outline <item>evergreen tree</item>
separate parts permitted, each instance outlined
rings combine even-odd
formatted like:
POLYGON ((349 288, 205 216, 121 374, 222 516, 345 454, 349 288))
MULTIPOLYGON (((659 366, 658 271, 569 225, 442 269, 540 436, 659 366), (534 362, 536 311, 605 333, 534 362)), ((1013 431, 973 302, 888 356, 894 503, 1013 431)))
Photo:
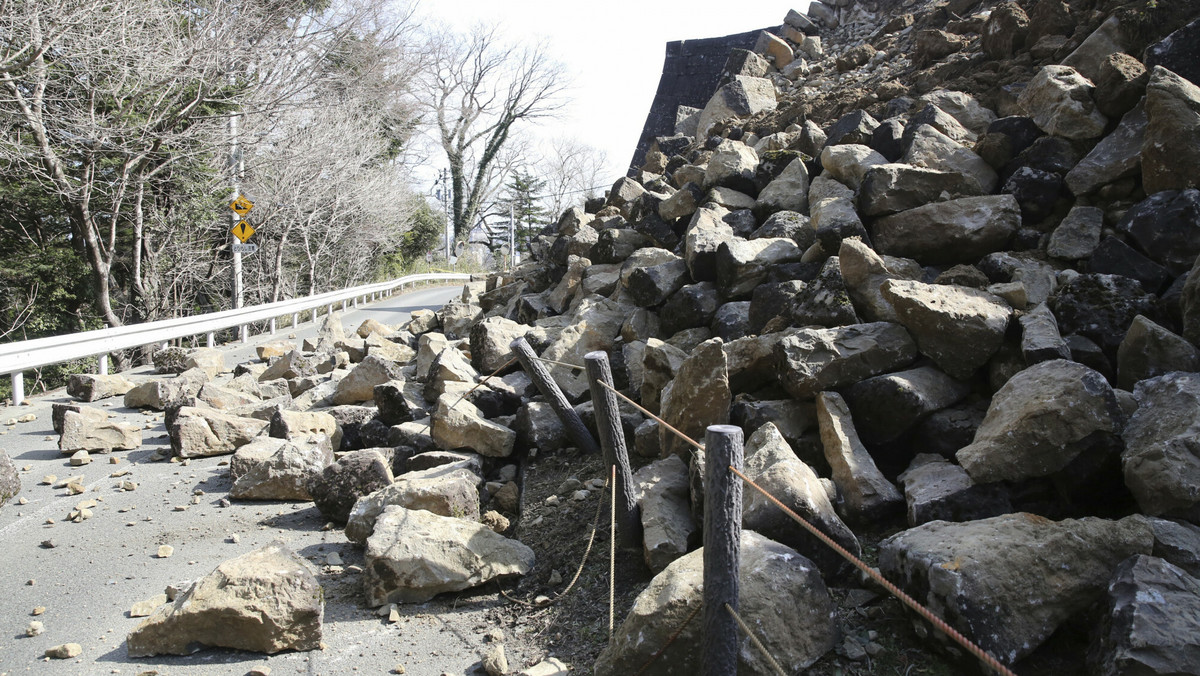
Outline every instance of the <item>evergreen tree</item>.
POLYGON ((501 202, 505 218, 510 207, 515 223, 517 246, 518 251, 529 252, 532 240, 543 227, 546 219, 549 215, 542 202, 546 182, 525 169, 515 169, 504 189, 504 195, 501 202))

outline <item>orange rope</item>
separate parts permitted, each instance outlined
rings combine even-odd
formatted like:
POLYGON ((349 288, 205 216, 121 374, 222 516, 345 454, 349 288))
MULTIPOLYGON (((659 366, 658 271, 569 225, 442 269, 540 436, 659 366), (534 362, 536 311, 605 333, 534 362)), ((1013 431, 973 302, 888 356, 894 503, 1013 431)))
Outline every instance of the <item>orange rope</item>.
POLYGON ((869 566, 797 514, 736 468, 730 465, 729 469, 781 509, 795 521, 880 585, 907 606, 922 616, 937 628, 995 671, 1006 676, 1017 676, 1013 672, 991 655, 975 644, 884 577, 875 569, 869 566))

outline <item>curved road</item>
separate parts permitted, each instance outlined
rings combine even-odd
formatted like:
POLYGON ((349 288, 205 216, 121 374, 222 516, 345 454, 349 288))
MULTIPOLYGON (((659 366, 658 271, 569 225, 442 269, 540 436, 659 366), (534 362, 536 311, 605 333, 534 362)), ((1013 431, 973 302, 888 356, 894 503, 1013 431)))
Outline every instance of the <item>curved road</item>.
MULTIPOLYGON (((495 593, 454 595, 425 604, 401 607, 401 620, 393 625, 363 607, 354 565, 362 563, 362 552, 351 546, 339 529, 323 531, 324 521, 311 503, 257 502, 220 506, 229 486, 226 456, 191 460, 187 465, 150 460, 156 450, 169 447, 160 413, 147 414, 123 407, 119 397, 97 402, 118 418, 145 424, 141 449, 94 456, 91 464, 74 468, 58 450, 51 426, 51 403, 70 400, 63 391, 31 397, 27 406, 0 408, 0 423, 33 412, 37 420, 12 426, 0 424, 0 443, 21 473, 23 506, 15 498, 0 510, 0 635, 0 674, 113 674, 212 675, 243 674, 257 667, 270 666, 272 676, 299 674, 391 673, 398 666, 414 676, 475 673, 495 593), (162 592, 167 585, 202 577, 222 562, 278 539, 319 566, 326 597, 324 650, 270 656, 211 648, 186 657, 128 658, 124 636, 142 620, 129 617, 129 607, 162 592), (78 497, 40 481, 48 474, 61 478, 81 476, 88 491, 78 497), (71 660, 44 660, 45 649, 66 642, 80 643, 83 655, 71 660), (75 524, 65 518, 84 499, 96 500, 92 518, 75 524), (44 623, 44 634, 28 638, 25 631, 32 619, 44 623), (157 558, 158 547, 166 543, 175 548, 171 558, 157 558), (334 552, 346 563, 341 567, 323 565, 334 552), (125 480, 138 484, 134 491, 119 490, 125 480), (39 617, 31 614, 39 605, 46 609, 39 617)), ((436 308, 461 292, 461 287, 439 287, 399 295, 343 314, 343 324, 350 333, 368 316, 388 324, 403 323, 416 308, 436 308)), ((290 330, 252 338, 249 345, 227 345, 227 366, 253 358, 254 344, 288 337, 290 330)), ((528 658, 509 649, 510 665, 519 670, 528 658)), ((311 322, 296 331, 296 341, 317 332, 311 322)), ((133 371, 133 380, 152 377, 149 367, 133 371)))

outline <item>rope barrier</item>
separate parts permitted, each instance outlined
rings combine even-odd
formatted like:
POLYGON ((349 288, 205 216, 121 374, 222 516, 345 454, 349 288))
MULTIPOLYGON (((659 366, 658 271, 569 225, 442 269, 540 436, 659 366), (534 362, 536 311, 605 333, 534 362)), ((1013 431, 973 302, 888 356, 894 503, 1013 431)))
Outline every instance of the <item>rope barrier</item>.
POLYGON ((932 624, 938 629, 992 669, 1004 676, 1017 676, 1012 671, 921 604, 885 578, 875 569, 866 564, 796 513, 736 468, 729 466, 730 470, 784 511, 787 515, 902 602, 932 624))
MULTIPOLYGON (((566 597, 576 584, 580 577, 593 546, 599 526, 600 517, 603 512, 604 499, 602 494, 598 501, 597 508, 587 546, 576 571, 568 586, 557 596, 543 603, 530 602, 510 596, 497 582, 497 587, 501 596, 514 603, 528 607, 543 608, 556 604, 566 597)), ((606 478, 605 488, 611 487, 606 478)))
MULTIPOLYGON (((884 577, 809 523, 734 467, 730 466, 730 470, 761 493, 803 527, 902 602, 912 609, 977 658, 1003 676, 1017 676, 1013 672, 988 653, 967 638, 884 577)), ((607 384, 601 383, 620 397, 685 441, 702 451, 703 446, 607 384)))
POLYGON ((632 405, 641 412, 651 418, 686 442, 690 444, 699 450, 704 451, 704 446, 669 424, 664 420, 643 407, 616 389, 601 381, 597 381, 602 385, 609 390, 628 403, 632 405))
MULTIPOLYGON (((507 362, 482 379, 466 392, 461 395, 449 408, 454 408, 473 392, 499 373, 504 370, 518 360, 515 356, 507 362)), ((431 430, 432 416, 431 414, 430 421, 425 426, 421 432, 431 430)))
POLYGON ((768 662, 773 671, 780 676, 788 676, 782 668, 761 642, 748 625, 727 602, 724 606, 727 611, 755 646, 763 655, 768 662))
MULTIPOLYGON (((1003 676, 1017 676, 1014 672, 884 577, 875 569, 869 566, 815 527, 733 466, 728 466, 731 471, 781 509, 792 519, 903 603, 990 668, 1003 676)), ((559 602, 571 591, 579 579, 594 544, 604 500, 600 498, 587 545, 580 563, 570 583, 558 596, 539 604, 512 597, 497 584, 500 594, 509 601, 529 607, 546 607, 559 602)), ((703 451, 704 446, 603 381, 597 382, 696 449, 703 451)), ((609 642, 613 640, 615 620, 615 531, 610 536, 609 609, 609 642)), ((777 674, 785 673, 744 621, 727 603, 725 607, 777 674)), ((689 615, 661 648, 644 663, 637 673, 639 676, 665 652, 702 608, 702 602, 689 615)), ((517 360, 514 356, 461 396, 451 407, 455 406, 473 391, 517 360)), ((583 371, 586 367, 538 357, 540 361, 583 371)), ((610 492, 611 528, 615 528, 615 495, 610 492)), ((605 488, 615 487, 615 466, 612 479, 606 477, 605 488)))
POLYGON ((533 357, 538 361, 566 367, 579 371, 586 371, 586 367, 559 361, 537 357, 533 357))

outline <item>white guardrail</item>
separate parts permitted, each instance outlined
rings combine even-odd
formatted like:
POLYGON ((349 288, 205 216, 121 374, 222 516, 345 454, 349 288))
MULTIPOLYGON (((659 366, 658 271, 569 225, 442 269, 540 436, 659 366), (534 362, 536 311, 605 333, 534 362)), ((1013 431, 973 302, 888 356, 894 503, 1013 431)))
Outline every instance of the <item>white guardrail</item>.
MULTIPOLYGON (((407 276, 389 281, 300 298, 188 317, 178 318, 10 343, 0 344, 0 375, 11 375, 13 388, 13 406, 20 405, 24 398, 22 371, 141 346, 160 344, 180 338, 205 334, 207 347, 214 347, 214 332, 237 326, 243 343, 249 339, 248 324, 269 320, 271 333, 275 332, 276 318, 291 314, 293 327, 300 324, 300 314, 311 310, 313 321, 317 318, 319 308, 325 307, 328 315, 339 302, 345 310, 347 301, 353 300, 356 307, 359 299, 383 297, 408 284, 431 281, 471 281, 471 275, 455 273, 432 273, 407 276)), ((107 359, 99 359, 99 373, 107 373, 107 359)))

